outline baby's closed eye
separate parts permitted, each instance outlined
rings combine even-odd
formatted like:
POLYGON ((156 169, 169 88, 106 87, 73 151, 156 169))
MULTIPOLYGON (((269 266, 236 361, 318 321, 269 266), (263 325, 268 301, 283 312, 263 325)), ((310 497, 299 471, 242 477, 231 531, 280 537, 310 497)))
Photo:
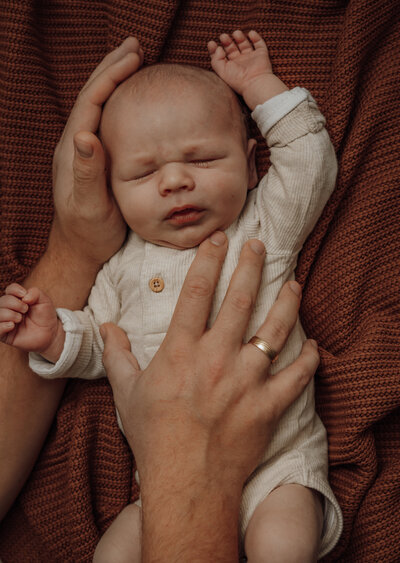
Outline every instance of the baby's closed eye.
POLYGON ((224 158, 222 155, 212 155, 208 156, 207 156, 199 158, 194 158, 190 159, 189 163, 199 167, 208 167, 220 160, 224 158))
POLYGON ((207 168, 214 159, 203 159, 201 160, 191 160, 189 163, 199 167, 203 167, 207 168))

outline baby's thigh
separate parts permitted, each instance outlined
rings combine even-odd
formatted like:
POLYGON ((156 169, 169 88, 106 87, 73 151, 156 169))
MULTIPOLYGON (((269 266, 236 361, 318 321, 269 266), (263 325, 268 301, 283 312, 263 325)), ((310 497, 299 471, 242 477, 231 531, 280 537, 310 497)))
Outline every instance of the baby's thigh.
POLYGON ((107 530, 100 540, 96 548, 93 560, 93 563, 140 563, 141 559, 141 546, 140 542, 141 532, 141 519, 140 508, 135 504, 129 504, 118 515, 107 530))
POLYGON ((316 561, 323 523, 323 512, 321 498, 318 492, 297 484, 286 484, 275 489, 259 504, 251 518, 245 536, 245 549, 247 558, 250 563, 266 562, 271 563, 310 563, 316 561))

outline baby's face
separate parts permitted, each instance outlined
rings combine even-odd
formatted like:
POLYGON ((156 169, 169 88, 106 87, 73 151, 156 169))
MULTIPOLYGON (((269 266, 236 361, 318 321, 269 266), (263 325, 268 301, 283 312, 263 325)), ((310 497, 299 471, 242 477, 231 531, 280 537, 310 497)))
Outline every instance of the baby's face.
POLYGON ((254 140, 246 141, 237 125, 233 125, 232 111, 223 109, 208 96, 188 88, 180 93, 179 100, 162 96, 155 99, 133 99, 132 95, 124 95, 102 125, 103 139, 109 158, 111 183, 114 195, 124 218, 131 229, 144 239, 158 245, 180 249, 197 246, 215 230, 224 230, 236 219, 245 203, 247 192, 256 182, 254 164, 254 140))

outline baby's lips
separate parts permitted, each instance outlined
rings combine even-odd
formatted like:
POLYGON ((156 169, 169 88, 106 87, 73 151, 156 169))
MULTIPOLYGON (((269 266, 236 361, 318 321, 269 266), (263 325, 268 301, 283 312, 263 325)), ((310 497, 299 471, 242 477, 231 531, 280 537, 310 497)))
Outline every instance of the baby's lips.
POLYGON ((191 211, 202 211, 203 209, 197 206, 187 205, 186 206, 182 206, 173 208, 168 214, 165 219, 170 219, 172 216, 182 214, 188 213, 191 211))

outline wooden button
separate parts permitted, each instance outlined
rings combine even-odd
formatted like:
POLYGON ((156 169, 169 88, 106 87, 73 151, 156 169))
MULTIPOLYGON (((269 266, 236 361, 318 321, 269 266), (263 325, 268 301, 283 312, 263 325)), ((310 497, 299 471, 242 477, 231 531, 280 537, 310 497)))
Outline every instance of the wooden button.
POLYGON ((150 289, 154 292, 158 293, 162 291, 164 288, 164 284, 165 286, 163 279, 160 277, 155 277, 150 280, 149 285, 150 289))

